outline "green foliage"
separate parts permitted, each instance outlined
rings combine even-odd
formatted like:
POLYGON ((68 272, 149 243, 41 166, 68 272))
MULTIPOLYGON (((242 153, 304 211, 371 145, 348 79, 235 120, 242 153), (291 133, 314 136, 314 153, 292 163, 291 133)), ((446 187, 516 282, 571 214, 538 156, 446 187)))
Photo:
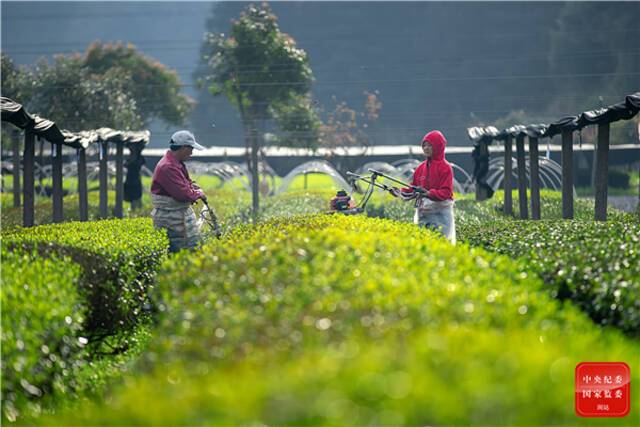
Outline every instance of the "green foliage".
POLYGON ((277 141, 278 145, 290 147, 296 147, 317 148, 320 137, 322 123, 315 107, 314 103, 309 95, 292 95, 292 102, 274 104, 270 106, 270 114, 273 118, 280 132, 277 137, 277 141))
POLYGON ((222 35, 207 34, 207 40, 210 51, 208 58, 212 72, 210 90, 215 95, 224 93, 231 102, 249 108, 256 112, 267 112, 267 107, 273 103, 285 103, 291 101, 293 95, 304 95, 308 93, 313 78, 306 53, 295 46, 295 41, 289 36, 279 30, 276 17, 271 11, 268 4, 264 3, 259 6, 250 5, 245 8, 239 19, 233 22, 231 32, 227 38, 222 35))
MULTIPOLYGON (((496 424, 496 412, 504 425, 578 424, 573 409, 574 367, 582 360, 633 360, 639 347, 612 330, 603 331, 570 306, 563 306, 541 291, 540 280, 522 273, 510 259, 461 245, 454 247, 428 231, 405 224, 365 217, 323 216, 277 219, 256 227, 240 227, 223 240, 213 242, 197 253, 182 253, 165 264, 159 285, 165 305, 163 321, 137 376, 112 394, 108 401, 47 420, 51 424, 115 424, 264 425, 473 424, 496 424)), ((633 387, 639 382, 634 370, 633 387)))
POLYGON ((192 100, 181 92, 182 85, 176 71, 169 69, 161 63, 143 55, 132 45, 114 44, 103 44, 96 42, 89 46, 84 55, 83 64, 91 75, 100 76, 117 75, 123 86, 123 90, 133 99, 143 127, 148 127, 152 119, 158 118, 175 125, 184 124, 192 107, 192 100))
POLYGON ((314 79, 305 51, 297 47, 293 38, 281 32, 277 24, 277 19, 266 2, 259 6, 249 5, 244 9, 238 20, 234 20, 228 38, 223 34, 206 33, 205 54, 211 73, 206 79, 209 84, 209 90, 215 96, 224 94, 231 103, 239 108, 245 127, 247 146, 249 146, 249 130, 256 129, 270 119, 275 119, 275 123, 284 133, 283 140, 287 145, 311 147, 317 145, 317 135, 320 124, 309 95, 310 86, 314 79))
POLYGON ((598 324, 615 326, 629 333, 637 335, 640 331, 640 223, 629 215, 626 219, 606 222, 586 221, 539 221, 518 222, 517 226, 504 221, 486 222, 480 227, 463 222, 458 225, 459 238, 472 245, 481 247, 522 260, 522 268, 526 271, 531 271, 542 277, 553 295, 561 299, 570 299, 589 314, 598 324))
POLYGON ((28 111, 54 121, 64 128, 75 130, 84 130, 102 127, 110 127, 120 129, 138 129, 142 124, 136 108, 136 100, 127 93, 122 77, 114 71, 100 75, 92 75, 85 66, 81 54, 55 56, 52 65, 45 59, 40 60, 36 67, 27 71, 32 94, 28 99, 16 101, 23 103, 28 111))
POLYGON ((25 71, 15 66, 11 58, 3 52, 0 54, 1 72, 0 76, 1 82, 2 96, 9 98, 17 102, 26 97, 28 90, 28 86, 25 77, 25 71))
POLYGON ((628 189, 630 186, 630 178, 631 178, 629 174, 615 169, 608 170, 608 184, 610 187, 617 188, 628 189))
POLYGON ((155 307, 148 297, 155 282, 156 270, 165 257, 168 245, 166 236, 153 228, 150 219, 134 219, 48 225, 31 228, 3 229, 2 240, 3 283, 2 304, 3 410, 5 418, 12 420, 22 416, 34 416, 79 395, 97 393, 106 382, 126 369, 125 363, 137 354, 146 339, 144 330, 155 307))
POLYGON ((64 393, 72 381, 71 373, 82 364, 83 346, 86 342, 79 340, 79 335, 85 314, 85 308, 78 291, 82 268, 67 258, 54 257, 42 258, 36 253, 7 251, 3 243, 2 252, 2 393, 2 411, 8 420, 15 421, 23 409, 38 412, 37 399, 56 393, 64 393))
POLYGON ((126 348, 126 334, 132 331, 144 318, 143 313, 151 309, 148 292, 153 285, 156 268, 165 256, 168 246, 167 237, 160 231, 154 229, 150 219, 129 219, 125 220, 110 220, 82 223, 73 222, 40 226, 26 229, 19 228, 3 233, 2 242, 8 249, 25 252, 37 251, 40 256, 67 256, 82 267, 81 294, 87 301, 88 311, 83 325, 89 344, 101 344, 106 337, 116 337, 118 346, 126 348))
POLYGON ((5 84, 17 96, 16 101, 24 104, 28 111, 54 121, 64 128, 75 130, 84 130, 108 127, 125 130, 136 130, 149 125, 152 119, 159 118, 171 124, 184 124, 191 107, 191 100, 180 92, 181 84, 176 72, 144 56, 132 46, 103 44, 96 42, 88 47, 84 54, 56 55, 51 65, 46 59, 40 60, 35 67, 14 73, 9 59, 3 56, 3 92, 5 84))

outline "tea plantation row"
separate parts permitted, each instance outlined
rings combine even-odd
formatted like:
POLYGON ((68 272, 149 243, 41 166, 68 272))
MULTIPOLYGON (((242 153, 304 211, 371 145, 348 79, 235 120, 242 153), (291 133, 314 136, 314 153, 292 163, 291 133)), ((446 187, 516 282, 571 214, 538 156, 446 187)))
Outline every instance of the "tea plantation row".
MULTIPOLYGON (((257 227, 239 227, 222 240, 209 242, 200 252, 178 254, 163 265, 157 289, 163 302, 161 323, 134 376, 111 394, 108 403, 97 403, 45 420, 52 425, 362 425, 515 424, 538 425, 580 424, 573 411, 574 365, 583 360, 636 360, 640 345, 617 331, 598 327, 576 308, 551 298, 538 278, 521 272, 519 266, 508 258, 463 245, 454 247, 431 233, 408 224, 362 217, 304 216, 270 221, 257 227)), ((607 425, 624 425, 628 419, 606 420, 607 425)), ((632 389, 639 386, 638 370, 633 370, 632 389)), ((632 410, 637 418, 636 401, 632 410)))
POLYGON ((167 237, 153 228, 150 218, 47 225, 28 229, 15 229, 2 234, 2 382, 3 412, 7 419, 14 420, 23 413, 36 414, 46 407, 57 403, 55 397, 93 386, 92 382, 101 381, 102 372, 94 372, 83 385, 77 381, 89 363, 100 363, 95 358, 102 353, 122 353, 135 346, 139 327, 145 323, 152 308, 148 293, 153 286, 156 270, 166 255, 167 237))
MULTIPOLYGON (((479 203, 467 198, 456 202, 456 223, 458 240, 509 256, 520 261, 521 270, 536 274, 544 280, 551 295, 563 299, 568 299, 587 312, 595 322, 604 325, 613 325, 634 336, 640 335, 640 217, 609 209, 607 222, 592 221, 593 202, 578 199, 575 204, 575 221, 561 220, 561 195, 555 192, 542 191, 542 221, 518 221, 501 213, 503 193, 498 193, 495 199, 479 203)), ((388 217, 401 221, 410 221, 412 217, 411 204, 393 201, 371 207, 369 214, 388 217)))

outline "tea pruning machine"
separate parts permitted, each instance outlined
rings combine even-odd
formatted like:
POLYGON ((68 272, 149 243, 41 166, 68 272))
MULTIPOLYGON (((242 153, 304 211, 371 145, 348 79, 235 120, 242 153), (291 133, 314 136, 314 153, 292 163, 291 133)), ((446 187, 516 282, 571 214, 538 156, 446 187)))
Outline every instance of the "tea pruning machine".
POLYGON ((331 199, 330 206, 330 214, 337 213, 348 215, 354 215, 363 213, 375 189, 378 188, 388 192, 394 195, 399 195, 407 200, 420 197, 428 192, 424 188, 411 185, 377 170, 372 169, 368 169, 370 175, 365 176, 348 171, 346 174, 350 179, 352 187, 352 192, 357 190, 357 183, 362 182, 366 184, 363 197, 357 204, 345 190, 341 190, 337 192, 335 197, 331 199), (378 181, 379 178, 384 178, 402 186, 413 190, 411 195, 402 195, 397 187, 391 187, 382 182, 378 181))

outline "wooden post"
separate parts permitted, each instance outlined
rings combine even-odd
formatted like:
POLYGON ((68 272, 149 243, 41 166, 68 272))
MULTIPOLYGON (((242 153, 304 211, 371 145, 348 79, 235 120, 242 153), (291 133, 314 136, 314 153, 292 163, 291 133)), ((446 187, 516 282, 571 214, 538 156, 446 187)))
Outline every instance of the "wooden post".
POLYGON ((596 166, 596 177, 595 188, 596 192, 595 197, 595 220, 606 221, 607 217, 607 207, 608 173, 608 165, 609 139, 610 123, 603 123, 598 125, 598 132, 596 166))
POLYGON ((38 177, 40 190, 39 191, 40 194, 44 194, 46 193, 44 181, 44 168, 45 164, 44 157, 44 140, 38 137, 39 147, 39 157, 38 155, 39 170, 38 177))
POLYGON ((503 210, 505 215, 512 215, 513 211, 512 202, 512 196, 511 192, 512 188, 512 142, 511 137, 507 137, 505 142, 504 159, 504 206, 503 210))
POLYGON ((524 140, 524 136, 520 135, 516 137, 516 139, 518 178, 519 207, 521 219, 528 219, 527 184, 525 155, 524 140))
POLYGON ((53 212, 53 222, 58 223, 63 221, 63 205, 62 182, 62 144, 52 144, 52 188, 53 192, 52 196, 53 212))
POLYGON ((80 221, 88 221, 88 202, 87 179, 86 152, 84 148, 79 148, 77 152, 78 156, 77 170, 78 182, 79 204, 79 213, 80 221))
POLYGON ((116 195, 114 212, 114 216, 118 218, 123 218, 123 194, 124 190, 123 181, 123 143, 117 143, 116 148, 116 195))
POLYGON ((23 204, 23 227, 30 227, 34 225, 35 209, 34 205, 35 191, 35 178, 34 174, 35 158, 35 135, 31 130, 26 130, 25 135, 23 161, 24 161, 23 168, 23 204))
POLYGON ((13 207, 19 207, 21 203, 20 194, 21 190, 20 181, 20 148, 19 133, 14 134, 15 138, 13 140, 13 207))
POLYGON ((539 167, 538 138, 529 137, 529 146, 530 168, 531 203, 532 219, 537 220, 541 219, 540 206, 540 186, 539 167))
POLYGON ((100 145, 99 170, 99 195, 100 217, 105 219, 108 215, 108 147, 107 142, 101 140, 100 145))
POLYGON ((574 215, 573 190, 573 134, 571 130, 562 130, 562 153, 561 157, 562 169, 562 211, 563 219, 573 219, 574 215))
MULTIPOLYGON (((476 201, 482 201, 488 198, 487 190, 485 187, 481 187, 476 177, 475 194, 476 201)), ((488 150, 488 143, 483 143, 485 142, 480 141, 478 147, 479 152, 478 158, 481 159, 489 155, 488 150)))

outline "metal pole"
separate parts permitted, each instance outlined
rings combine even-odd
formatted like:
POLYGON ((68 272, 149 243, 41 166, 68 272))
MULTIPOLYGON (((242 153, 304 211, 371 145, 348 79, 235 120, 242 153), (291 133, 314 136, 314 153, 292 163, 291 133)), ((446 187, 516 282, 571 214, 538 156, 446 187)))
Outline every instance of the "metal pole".
POLYGON ((539 169, 538 138, 529 137, 529 147, 530 169, 531 200, 532 220, 538 220, 541 218, 540 209, 540 182, 539 169))
POLYGON ((118 143, 116 147, 116 195, 114 213, 115 217, 119 218, 123 218, 123 194, 124 190, 123 181, 123 143, 118 143))
POLYGON ((100 144, 99 176, 99 195, 100 217, 105 219, 108 215, 108 149, 107 142, 102 141, 100 144))
POLYGON ((562 168, 562 211, 563 219, 573 219, 574 215, 573 190, 573 132, 570 130, 562 130, 562 154, 561 158, 562 168))
POLYGON ((79 213, 80 221, 88 221, 88 202, 87 179, 86 152, 84 148, 79 148, 77 154, 78 152, 78 182, 79 204, 79 213))
POLYGON ((596 162, 596 177, 595 188, 596 192, 595 197, 595 220, 606 221, 607 217, 607 211, 608 171, 609 133, 610 129, 610 123, 603 123, 598 125, 597 153, 596 162))
POLYGON ((23 199, 24 203, 23 208, 23 227, 30 227, 34 225, 35 209, 34 205, 35 191, 35 178, 34 174, 35 158, 35 134, 29 130, 25 130, 24 153, 23 157, 24 161, 23 178, 24 178, 23 199))
POLYGON ((512 215, 513 211, 511 189, 512 191, 512 141, 511 137, 507 137, 505 142, 504 159, 504 206, 503 210, 505 215, 512 215))
POLYGON ((63 205, 62 182, 62 144, 52 144, 52 186, 53 193, 52 197, 53 211, 53 223, 63 222, 63 205))
POLYGON ((15 137, 12 142, 13 142, 13 207, 19 207, 21 203, 20 192, 21 192, 20 177, 20 147, 19 134, 17 131, 14 135, 15 137))
POLYGON ((516 137, 516 139, 518 178, 519 208, 521 219, 528 219, 527 184, 525 155, 524 142, 524 136, 520 135, 516 137))

